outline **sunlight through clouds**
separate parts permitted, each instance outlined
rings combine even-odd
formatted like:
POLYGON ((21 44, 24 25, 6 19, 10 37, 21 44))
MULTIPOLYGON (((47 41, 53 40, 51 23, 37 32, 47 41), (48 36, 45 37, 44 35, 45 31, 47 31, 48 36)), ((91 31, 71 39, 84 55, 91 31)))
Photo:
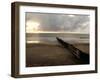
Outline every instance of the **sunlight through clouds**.
POLYGON ((28 33, 32 33, 36 31, 38 31, 39 27, 40 24, 38 22, 30 21, 32 20, 28 21, 27 20, 26 27, 26 32, 28 33))
POLYGON ((90 27, 89 20, 90 22, 89 17, 89 15, 83 15, 67 14, 52 14, 44 13, 46 14, 42 13, 27 13, 26 16, 26 31, 27 33, 46 32, 73 32, 77 33, 75 32, 80 33, 78 32, 83 33, 87 33, 88 35, 89 31, 89 25, 90 27))

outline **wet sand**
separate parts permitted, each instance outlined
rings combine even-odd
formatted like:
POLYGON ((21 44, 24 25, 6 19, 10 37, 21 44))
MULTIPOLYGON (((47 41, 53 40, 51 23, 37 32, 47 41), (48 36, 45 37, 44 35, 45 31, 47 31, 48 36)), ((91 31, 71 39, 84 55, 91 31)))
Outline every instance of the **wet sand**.
MULTIPOLYGON (((42 44, 27 44, 26 47, 26 67, 30 67, 43 66, 53 66, 68 65, 74 65, 83 64, 85 63, 79 60, 72 54, 66 49, 60 45, 56 45, 44 44, 40 43, 42 44)), ((75 47, 79 48, 79 49, 84 51, 85 52, 89 53, 89 45, 87 44, 75 44, 75 47)))

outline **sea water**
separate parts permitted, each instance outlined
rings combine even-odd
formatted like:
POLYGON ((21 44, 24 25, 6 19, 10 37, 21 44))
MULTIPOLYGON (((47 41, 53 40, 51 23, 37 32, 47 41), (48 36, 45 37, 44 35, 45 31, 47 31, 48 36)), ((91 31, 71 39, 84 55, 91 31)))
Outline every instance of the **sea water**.
POLYGON ((89 34, 85 34, 73 33, 26 33, 26 42, 29 43, 44 43, 57 44, 58 43, 56 37, 58 37, 65 41, 65 42, 74 43, 89 43, 89 34))

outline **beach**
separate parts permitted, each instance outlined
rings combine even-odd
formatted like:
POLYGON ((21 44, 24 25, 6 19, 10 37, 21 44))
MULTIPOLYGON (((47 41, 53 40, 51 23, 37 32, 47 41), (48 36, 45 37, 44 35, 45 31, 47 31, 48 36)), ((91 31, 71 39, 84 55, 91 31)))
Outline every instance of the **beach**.
MULTIPOLYGON (((83 64, 85 63, 77 59, 76 58, 71 52, 70 54, 70 51, 59 44, 55 44, 54 46, 54 44, 40 43, 27 43, 26 46, 26 67, 34 67, 38 66, 36 67, 43 66, 54 66, 69 65, 76 65, 83 64)), ((74 46, 83 51, 89 54, 89 44, 81 43, 83 44, 73 44, 74 46)))

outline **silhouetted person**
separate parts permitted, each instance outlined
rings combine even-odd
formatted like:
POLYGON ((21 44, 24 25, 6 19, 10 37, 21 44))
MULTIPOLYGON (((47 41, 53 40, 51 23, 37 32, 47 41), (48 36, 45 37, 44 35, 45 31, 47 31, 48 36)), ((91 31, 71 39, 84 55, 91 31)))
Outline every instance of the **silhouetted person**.
POLYGON ((57 37, 56 38, 61 45, 62 43, 62 47, 63 46, 69 50, 76 58, 83 61, 84 63, 89 64, 89 54, 84 52, 73 46, 73 45, 63 41, 63 40, 57 37))

